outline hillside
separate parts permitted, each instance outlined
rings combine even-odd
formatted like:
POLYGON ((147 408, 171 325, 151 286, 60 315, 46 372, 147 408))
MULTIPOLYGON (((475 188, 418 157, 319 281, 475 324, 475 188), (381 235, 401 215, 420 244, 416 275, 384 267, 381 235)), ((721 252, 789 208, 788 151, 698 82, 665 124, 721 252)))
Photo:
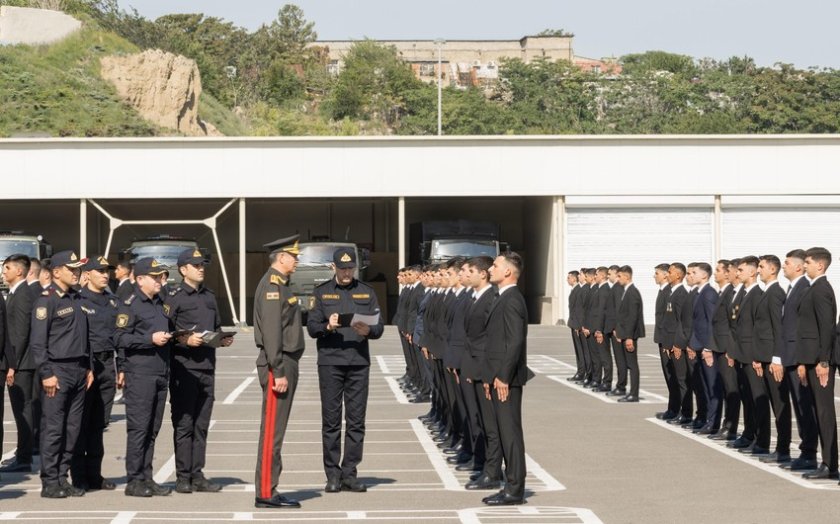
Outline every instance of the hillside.
MULTIPOLYGON (((148 136, 173 135, 172 131, 158 127, 142 119, 135 110, 121 101, 112 86, 100 77, 100 60, 104 56, 137 52, 138 48, 115 34, 102 30, 91 24, 86 24, 81 31, 57 44, 46 46, 0 46, 0 98, 3 102, 3 109, 0 113, 0 137, 26 136, 81 137, 114 136, 148 136)), ((247 134, 238 118, 207 94, 200 99, 199 114, 226 135, 238 135, 247 134)))

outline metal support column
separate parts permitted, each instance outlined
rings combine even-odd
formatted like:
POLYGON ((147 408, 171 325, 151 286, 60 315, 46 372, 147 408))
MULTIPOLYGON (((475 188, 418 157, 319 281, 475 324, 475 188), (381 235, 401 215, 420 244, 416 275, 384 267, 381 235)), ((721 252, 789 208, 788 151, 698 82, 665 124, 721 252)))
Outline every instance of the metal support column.
POLYGON ((81 258, 87 257, 87 200, 83 198, 80 201, 80 233, 79 256, 81 258))
POLYGON ((406 248, 405 225, 405 197, 399 197, 398 204, 398 269, 406 266, 406 248))
POLYGON ((239 325, 243 326, 247 325, 246 304, 246 200, 242 197, 239 202, 239 325))

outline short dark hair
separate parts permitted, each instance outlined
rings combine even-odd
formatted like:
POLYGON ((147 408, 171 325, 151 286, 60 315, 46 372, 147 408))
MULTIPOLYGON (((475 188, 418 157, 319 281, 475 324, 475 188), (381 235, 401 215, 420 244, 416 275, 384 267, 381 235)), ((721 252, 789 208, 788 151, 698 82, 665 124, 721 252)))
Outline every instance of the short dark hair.
POLYGON ((514 268, 514 269, 517 276, 521 275, 524 269, 524 262, 521 256, 517 253, 512 251, 507 252, 500 255, 514 268))
POLYGON ((489 268, 492 267, 493 262, 493 258, 489 256, 476 256, 478 257, 473 257, 467 260, 466 263, 475 268, 478 272, 483 272, 488 273, 489 278, 489 268))
POLYGON ((460 270, 466 261, 464 257, 457 256, 448 260, 446 264, 447 268, 453 268, 457 270, 460 270))
POLYGON ((597 272, 605 274, 608 272, 608 268, 605 266, 600 266, 597 268, 597 272))
POLYGON ((738 266, 742 265, 746 265, 758 268, 759 260, 757 257, 751 255, 741 258, 738 263, 738 266))
POLYGON ((666 263, 662 263, 655 266, 655 270, 658 270, 663 272, 667 272, 669 269, 670 265, 666 263))
POLYGON ((675 262, 670 264, 669 268, 670 270, 670 267, 674 267, 676 269, 684 275, 686 274, 687 270, 685 265, 679 262, 675 262))
POLYGON ((733 258, 731 261, 730 267, 735 267, 737 270, 737 266, 740 265, 741 259, 739 258, 733 258))
POLYGON ((620 268, 619 266, 614 264, 614 265, 609 266, 608 270, 615 271, 617 271, 616 272, 620 270, 620 268))
POLYGON ((14 263, 22 267, 24 275, 24 277, 27 275, 30 269, 31 262, 29 257, 24 254, 16 253, 6 257, 4 263, 14 263))
POLYGON ((48 271, 48 273, 51 269, 51 259, 47 258, 48 259, 42 259, 41 262, 40 270, 43 271, 48 271))
POLYGON ((804 261, 807 255, 806 256, 806 251, 801 249, 794 249, 786 254, 786 258, 797 258, 804 261))
POLYGON ((624 265, 617 269, 618 273, 624 273, 630 275, 632 278, 633 272, 632 267, 628 265, 624 265))
POLYGON ((759 256, 759 260, 767 263, 771 265, 774 269, 777 275, 781 267, 781 262, 779 258, 775 255, 764 255, 760 257, 759 256))
POLYGON ((830 252, 825 248, 821 247, 813 247, 805 251, 807 257, 809 257, 816 262, 820 262, 824 264, 826 269, 830 266, 832 260, 832 256, 830 252))
POLYGON ((698 267, 699 263, 697 262, 690 262, 687 266, 687 268, 691 268, 698 267))
POLYGON ((717 264, 722 265, 724 269, 724 270, 728 270, 732 263, 732 261, 727 259, 721 259, 717 261, 717 264))
POLYGON ((711 276, 713 272, 711 267, 709 263, 704 262, 695 263, 695 267, 706 273, 709 276, 711 276))
POLYGON ((576 278, 578 277, 580 273, 577 271, 571 271, 567 274, 576 278))
POLYGON ((583 271, 585 275, 590 276, 595 274, 596 272, 597 271, 593 268, 587 268, 583 271))

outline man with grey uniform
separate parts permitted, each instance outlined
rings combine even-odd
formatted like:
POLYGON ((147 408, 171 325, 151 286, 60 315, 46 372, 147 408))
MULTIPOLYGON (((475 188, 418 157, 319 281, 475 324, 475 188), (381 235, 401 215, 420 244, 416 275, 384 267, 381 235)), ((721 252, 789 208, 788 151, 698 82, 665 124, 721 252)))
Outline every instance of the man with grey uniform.
POLYGON ((256 488, 255 506, 263 508, 300 508, 299 502, 275 492, 282 469, 281 449, 298 380, 298 364, 304 349, 302 314, 298 301, 288 286, 290 276, 296 269, 300 252, 298 234, 264 245, 269 251, 270 267, 260 281, 256 290, 253 317, 255 342, 260 352, 256 362, 260 383, 264 393, 255 480, 256 488))

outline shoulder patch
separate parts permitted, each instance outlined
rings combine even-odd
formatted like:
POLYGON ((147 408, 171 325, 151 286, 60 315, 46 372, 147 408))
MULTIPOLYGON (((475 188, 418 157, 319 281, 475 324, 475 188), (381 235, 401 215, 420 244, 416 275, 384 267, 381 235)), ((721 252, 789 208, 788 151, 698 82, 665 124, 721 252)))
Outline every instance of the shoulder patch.
POLYGON ((321 296, 322 300, 338 300, 340 299, 340 295, 336 294, 322 294, 321 296))
POLYGON ((280 285, 284 285, 288 282, 280 276, 278 275, 271 275, 270 279, 270 283, 273 284, 280 285))
POLYGON ((279 300, 280 298, 280 293, 278 292, 267 292, 265 296, 266 301, 267 300, 279 300))
POLYGON ((128 325, 129 315, 127 314, 118 314, 116 320, 116 327, 120 328, 124 328, 128 325))
POLYGON ((178 287, 176 287, 170 291, 168 292, 169 296, 174 296, 179 293, 182 289, 180 286, 178 287))
POLYGON ((287 300, 287 301, 290 305, 294 305, 298 303, 298 298, 295 296, 292 297, 287 300))
POLYGON ((87 307, 85 306, 81 306, 82 311, 86 313, 88 315, 93 315, 95 314, 95 310, 87 307))
POLYGON ((131 304, 136 297, 136 294, 133 294, 129 296, 124 302, 125 305, 131 305, 131 304))
POLYGON ((109 302, 112 307, 116 308, 117 306, 117 301, 113 299, 110 299, 109 302))
POLYGON ((45 320, 47 317, 47 308, 45 307, 39 307, 37 308, 36 309, 36 315, 35 315, 37 320, 45 320))

